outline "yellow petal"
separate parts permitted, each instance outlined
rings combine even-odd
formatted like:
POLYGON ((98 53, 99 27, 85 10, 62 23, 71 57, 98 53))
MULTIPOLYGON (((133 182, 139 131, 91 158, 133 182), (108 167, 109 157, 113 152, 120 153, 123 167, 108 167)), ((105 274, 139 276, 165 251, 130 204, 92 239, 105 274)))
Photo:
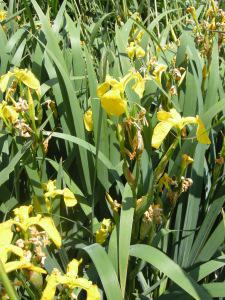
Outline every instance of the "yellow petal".
POLYGON ((9 244, 5 244, 5 245, 0 246, 0 258, 3 263, 3 264, 7 262, 8 254, 10 252, 11 252, 20 257, 23 257, 23 250, 21 248, 14 245, 9 244))
POLYGON ((137 59, 138 58, 143 58, 145 56, 145 52, 143 48, 140 46, 136 46, 136 51, 135 51, 137 59))
POLYGON ((51 217, 43 217, 39 222, 37 225, 44 229, 48 235, 50 239, 54 242, 57 247, 60 248, 62 243, 61 237, 51 217))
POLYGON ((113 89, 111 90, 110 90, 106 93, 100 98, 101 104, 104 110, 109 114, 115 116, 119 116, 125 112, 126 111, 127 103, 124 98, 121 97, 121 94, 119 90, 113 89))
POLYGON ((64 188, 63 190, 63 194, 65 205, 68 207, 72 207, 76 205, 77 204, 77 200, 73 193, 68 188, 64 188))
POLYGON ((78 274, 78 270, 79 266, 82 262, 82 259, 81 259, 78 261, 77 259, 73 259, 67 266, 67 271, 66 275, 72 277, 76 278, 78 274))
POLYGON ((135 54, 135 50, 136 48, 134 44, 134 41, 133 43, 132 41, 126 49, 127 53, 129 58, 133 59, 135 54))
POLYGON ((157 119, 160 121, 167 121, 171 119, 172 118, 172 114, 169 112, 162 110, 163 111, 158 111, 157 114, 157 119))
POLYGON ((4 265, 6 272, 7 273, 20 269, 26 269, 34 271, 40 273, 46 274, 46 271, 43 269, 39 267, 37 267, 28 262, 24 261, 11 261, 13 262, 9 262, 4 265))
POLYGON ((28 205, 30 206, 20 206, 20 207, 13 210, 15 217, 19 219, 19 222, 23 223, 26 222, 29 217, 29 215, 32 211, 33 209, 32 205, 28 205))
POLYGON ((161 79, 162 73, 166 71, 167 67, 167 66, 160 64, 156 65, 156 66, 153 72, 154 77, 158 84, 161 84, 161 79))
POLYGON ((159 148, 163 141, 164 140, 171 129, 173 125, 169 122, 161 122, 157 124, 153 131, 152 142, 152 147, 156 148, 157 149, 159 148))
POLYGON ((103 82, 105 83, 100 84, 97 89, 97 95, 99 98, 103 96, 110 88, 110 84, 107 82, 103 82))
POLYGON ((7 15, 7 11, 3 10, 0 10, 0 22, 4 21, 6 19, 7 15))
POLYGON ((0 224, 0 245, 9 244, 11 243, 13 237, 13 233, 11 229, 13 222, 12 220, 8 220, 8 221, 1 223, 0 224))
POLYGON ((137 95, 141 98, 143 97, 143 95, 145 87, 145 81, 140 74, 141 73, 136 73, 138 74, 134 75, 135 77, 135 81, 136 81, 134 85, 133 84, 132 88, 137 95))
POLYGON ((53 300, 55 295, 56 289, 56 288, 58 284, 57 276, 55 275, 52 275, 48 276, 46 280, 47 282, 47 284, 42 294, 41 300, 53 300))
POLYGON ((87 299, 85 300, 98 300, 102 299, 100 297, 100 293, 98 288, 97 285, 92 285, 87 291, 87 299))
POLYGON ((75 278, 64 276, 65 281, 66 282, 64 283, 68 285, 70 289, 76 288, 77 287, 82 289, 87 290, 92 286, 92 282, 84 278, 75 278))
POLYGON ((45 191, 50 192, 54 191, 56 188, 56 180, 50 180, 46 183, 45 183, 42 185, 45 190, 45 191))
POLYGON ((85 129, 88 131, 93 131, 93 122, 92 111, 90 108, 89 110, 85 112, 83 119, 84 121, 85 129))
POLYGON ((196 134, 197 138, 197 139, 200 143, 207 144, 211 144, 211 142, 209 138, 204 124, 198 115, 197 114, 196 119, 198 125, 196 134))
POLYGON ((0 88, 2 92, 5 92, 8 85, 8 83, 10 79, 14 74, 13 73, 9 71, 9 72, 5 74, 0 77, 0 88))
POLYGON ((26 69, 21 69, 15 68, 14 70, 14 74, 18 80, 22 82, 27 86, 30 88, 35 90, 39 92, 40 94, 40 83, 39 81, 31 71, 26 69))
POLYGON ((100 229, 96 231, 96 242, 100 244, 103 244, 107 238, 109 234, 112 230, 112 224, 110 219, 105 219, 105 217, 101 223, 101 225, 100 229))
POLYGON ((195 117, 185 117, 181 119, 181 121, 178 125, 181 130, 184 126, 185 126, 189 124, 196 124, 197 122, 195 117))
POLYGON ((8 105, 6 105, 2 107, 2 113, 3 117, 11 123, 13 124, 17 120, 19 115, 15 108, 15 107, 8 105))

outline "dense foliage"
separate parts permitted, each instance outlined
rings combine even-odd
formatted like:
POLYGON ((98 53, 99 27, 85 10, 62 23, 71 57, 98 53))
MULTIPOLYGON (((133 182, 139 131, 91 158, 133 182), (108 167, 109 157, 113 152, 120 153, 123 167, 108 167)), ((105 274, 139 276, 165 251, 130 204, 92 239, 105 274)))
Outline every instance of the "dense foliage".
POLYGON ((224 175, 225 145, 224 133, 225 107, 224 74, 225 14, 223 1, 138 1, 68 0, 62 1, 10 0, 0 2, 0 194, 0 299, 61 299, 115 300, 130 299, 225 299, 225 255, 224 250, 225 224, 224 205, 225 179, 224 175))

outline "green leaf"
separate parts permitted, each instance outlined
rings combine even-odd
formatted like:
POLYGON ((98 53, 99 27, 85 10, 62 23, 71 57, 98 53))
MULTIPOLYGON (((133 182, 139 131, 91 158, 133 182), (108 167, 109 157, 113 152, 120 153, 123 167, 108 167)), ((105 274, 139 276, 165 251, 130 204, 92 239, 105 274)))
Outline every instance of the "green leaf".
POLYGON ((94 264, 103 285, 105 293, 107 297, 107 300, 123 300, 117 276, 116 275, 115 271, 111 262, 108 256, 103 247, 102 247, 98 244, 94 244, 87 247, 84 247, 83 250, 86 251, 92 260, 94 264))
POLYGON ((199 300, 206 299, 211 299, 211 298, 204 288, 197 284, 195 280, 189 275, 178 265, 165 254, 157 249, 147 245, 137 244, 130 247, 130 255, 141 259, 149 263, 167 276, 175 283, 184 290, 195 299, 199 300))
POLYGON ((130 186, 126 184, 123 195, 122 206, 120 217, 119 234, 119 269, 120 279, 121 289, 124 297, 126 286, 127 273, 128 265, 129 254, 131 235, 133 222, 134 208, 134 201, 132 193, 130 186))

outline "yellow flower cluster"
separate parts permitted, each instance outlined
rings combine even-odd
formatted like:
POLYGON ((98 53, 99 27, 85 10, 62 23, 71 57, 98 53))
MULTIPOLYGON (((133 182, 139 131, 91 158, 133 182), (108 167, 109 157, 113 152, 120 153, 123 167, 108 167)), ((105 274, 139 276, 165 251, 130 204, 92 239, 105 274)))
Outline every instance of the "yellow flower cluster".
POLYGON ((52 207, 52 200, 56 198, 58 196, 63 196, 64 201, 66 206, 68 207, 72 207, 76 205, 77 204, 77 200, 76 198, 70 189, 66 188, 62 189, 57 189, 56 186, 56 180, 49 180, 48 182, 43 184, 43 188, 45 192, 44 195, 45 200, 47 208, 50 211, 52 207))
POLYGON ((206 129, 202 121, 198 115, 195 117, 181 117, 181 116, 175 109, 171 109, 169 112, 165 111, 160 111, 157 113, 157 117, 160 122, 161 123, 158 123, 154 129, 152 139, 152 147, 158 149, 166 137, 170 130, 174 127, 180 130, 184 128, 186 125, 191 124, 197 124, 197 133, 196 131, 197 140, 201 143, 206 144, 210 144, 211 142, 206 131, 206 129))
POLYGON ((9 132, 12 133, 15 131, 19 132, 19 135, 25 137, 30 137, 33 132, 36 132, 36 128, 35 121, 36 120, 35 113, 34 101, 31 93, 31 89, 35 91, 38 97, 40 96, 40 83, 37 79, 32 72, 26 69, 20 69, 16 68, 12 71, 10 71, 0 77, 0 89, 2 92, 6 92, 5 96, 5 100, 0 103, 0 118, 3 120, 4 124, 9 132), (18 100, 14 100, 14 95, 17 90, 17 86, 22 84, 21 83, 27 87, 27 89, 20 89, 20 96, 18 100), (10 81, 12 81, 11 85, 8 87, 10 81))
POLYGON ((27 256, 27 251, 18 246, 13 245, 12 243, 14 235, 13 229, 13 225, 16 226, 17 231, 20 232, 25 239, 29 237, 28 229, 30 229, 34 226, 43 230, 47 234, 48 238, 52 240, 58 248, 61 247, 62 242, 61 237, 53 222, 52 218, 43 216, 39 214, 35 216, 29 216, 32 212, 33 208, 30 204, 29 206, 21 206, 18 208, 14 209, 14 213, 15 217, 4 222, 0 224, 0 234, 1 238, 0 243, 0 258, 4 265, 6 272, 8 273, 18 269, 27 269, 36 272, 45 274, 47 272, 41 268, 36 266, 30 262, 31 257, 27 256), (8 262, 8 253, 12 253, 21 258, 18 260, 10 261, 8 262))
POLYGON ((53 300, 56 292, 56 289, 58 285, 62 285, 66 287, 70 290, 72 291, 74 288, 78 288, 86 290, 87 294, 87 300, 100 300, 100 294, 97 286, 92 284, 92 282, 84 278, 80 277, 78 277, 78 270, 80 263, 81 265, 82 260, 79 261, 75 259, 74 259, 68 264, 67 269, 67 271, 65 275, 63 275, 56 269, 53 270, 50 276, 47 277, 47 284, 44 290, 42 295, 41 300, 53 300))

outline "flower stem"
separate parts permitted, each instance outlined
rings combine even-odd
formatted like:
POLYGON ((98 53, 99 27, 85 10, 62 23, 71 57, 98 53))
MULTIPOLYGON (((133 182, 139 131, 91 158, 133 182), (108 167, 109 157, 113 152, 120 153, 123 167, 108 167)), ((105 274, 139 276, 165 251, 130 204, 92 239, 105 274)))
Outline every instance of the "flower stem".
POLYGON ((5 288, 10 300, 19 300, 19 298, 16 292, 9 279, 7 275, 3 264, 0 258, 0 282, 2 283, 5 288))

